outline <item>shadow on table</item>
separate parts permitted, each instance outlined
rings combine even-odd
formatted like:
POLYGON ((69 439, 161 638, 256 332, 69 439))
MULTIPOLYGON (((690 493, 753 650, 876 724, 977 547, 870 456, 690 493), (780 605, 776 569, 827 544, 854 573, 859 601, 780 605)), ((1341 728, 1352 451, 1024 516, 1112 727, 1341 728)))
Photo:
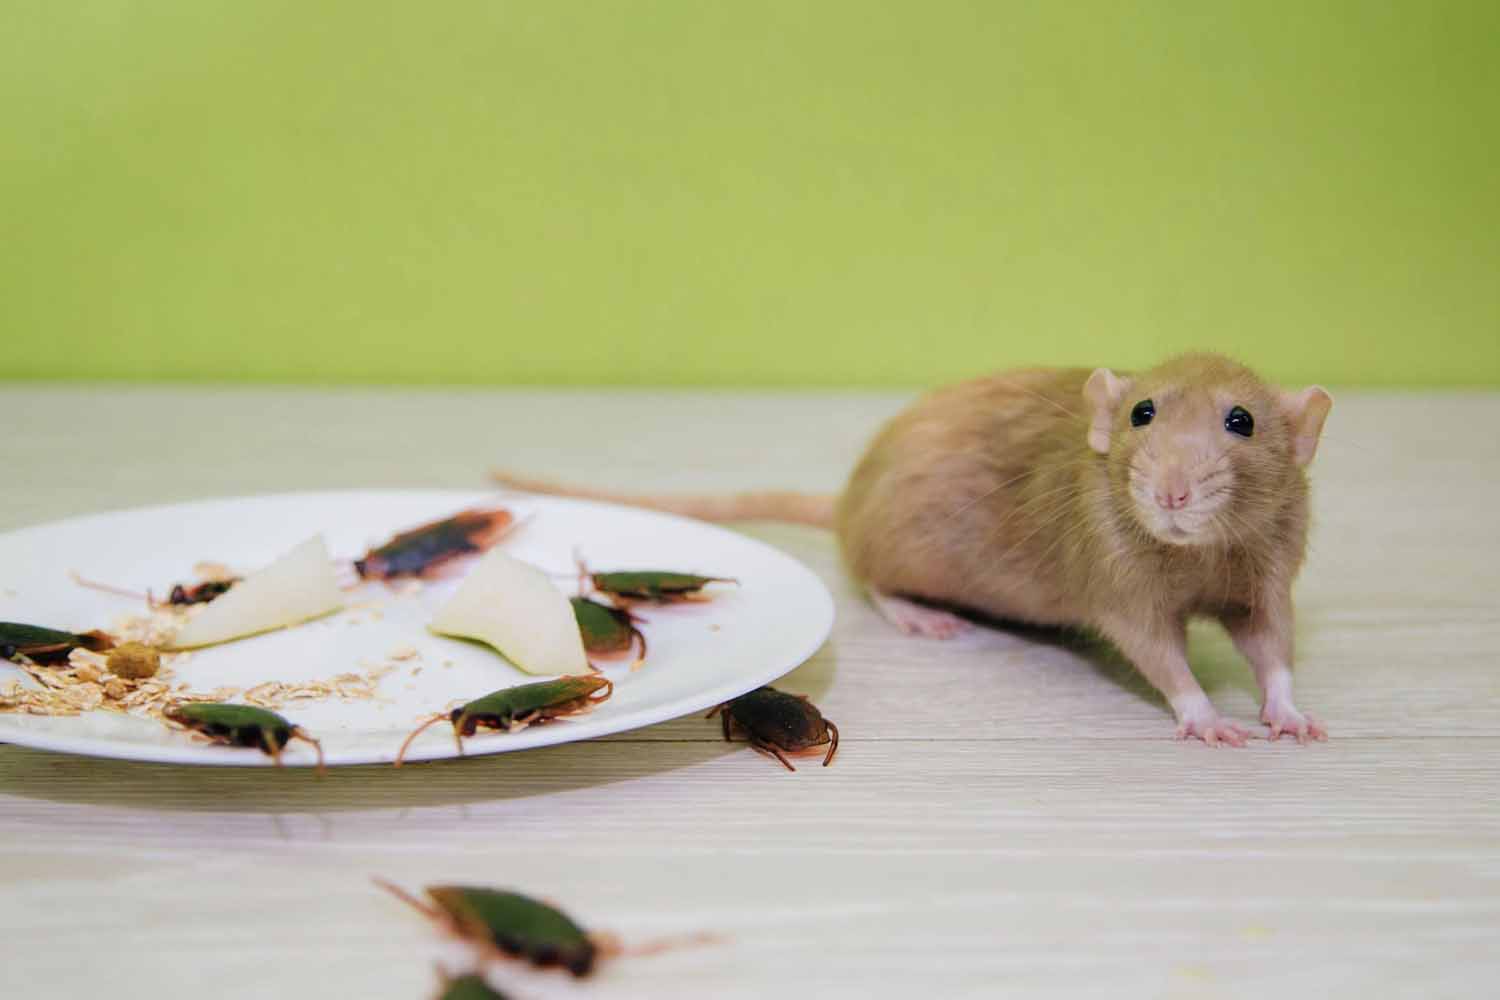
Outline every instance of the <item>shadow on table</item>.
MULTIPOLYGON (((670 774, 734 753, 754 753, 742 743, 724 743, 717 721, 709 722, 700 713, 628 733, 524 751, 408 764, 400 769, 387 765, 334 766, 321 778, 311 769, 184 766, 87 757, 0 745, 0 793, 50 801, 161 810, 251 813, 310 813, 399 809, 494 802, 550 795, 670 774)), ((832 643, 785 679, 789 688, 818 698, 829 688, 836 665, 832 643)))
MULTIPOLYGON (((992 638, 1004 648, 1016 642, 1065 652, 1100 678, 1170 714, 1166 701, 1112 643, 1098 635, 1083 629, 1042 627, 993 619, 965 610, 965 615, 994 633, 992 638)), ((1210 698, 1232 691, 1242 691, 1254 697, 1259 696, 1249 666, 1238 654, 1222 628, 1214 623, 1204 620, 1194 622, 1189 631, 1189 659, 1194 675, 1210 698)))
POLYGON ((397 809, 486 802, 541 796, 659 775, 697 765, 743 748, 717 742, 646 739, 589 741, 508 753, 411 764, 398 770, 388 765, 335 766, 321 779, 311 768, 224 768, 118 761, 7 747, 0 762, 0 792, 50 801, 164 810, 234 812, 324 812, 397 809))

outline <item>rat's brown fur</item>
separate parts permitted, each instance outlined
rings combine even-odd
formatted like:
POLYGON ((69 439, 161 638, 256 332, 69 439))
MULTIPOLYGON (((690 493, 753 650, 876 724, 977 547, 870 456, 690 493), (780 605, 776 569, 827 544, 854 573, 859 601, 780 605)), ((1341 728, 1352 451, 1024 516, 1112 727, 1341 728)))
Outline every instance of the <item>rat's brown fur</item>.
MULTIPOLYGON (((905 599, 975 611, 993 618, 1040 625, 1092 627, 1112 639, 1173 706, 1181 734, 1240 744, 1246 730, 1217 716, 1186 665, 1185 628, 1189 616, 1219 618, 1251 663, 1266 699, 1262 714, 1273 738, 1285 729, 1302 738, 1322 736, 1321 726, 1299 713, 1291 702, 1292 610, 1290 587, 1304 559, 1308 524, 1308 490, 1303 468, 1311 459, 1331 400, 1320 388, 1292 394, 1273 388, 1243 366, 1215 355, 1193 353, 1128 379, 1104 370, 1034 370, 999 374, 936 390, 896 417, 878 434, 838 499, 832 520, 851 570, 886 612, 911 630, 948 635, 955 619, 908 603, 905 599), (1232 435, 1223 424, 1232 406, 1244 407, 1256 421, 1249 439, 1232 435), (1146 398, 1155 402, 1156 416, 1147 426, 1131 427, 1130 410, 1146 398), (1189 498, 1175 508, 1156 498, 1169 494, 1189 498)), ((703 516, 727 511, 777 517, 779 505, 716 499, 631 497, 637 503, 703 516)), ((828 511, 824 498, 803 498, 781 518, 817 523, 828 511)), ((546 492, 581 493, 544 484, 546 492)))
POLYGON ((1094 624, 1112 614, 1140 618, 1247 612, 1263 588, 1288 584, 1302 563, 1307 530, 1307 483, 1291 456, 1289 422, 1277 411, 1277 395, 1247 370, 1210 356, 1188 356, 1142 375, 1112 419, 1110 454, 1098 455, 1086 443, 1090 416, 1083 412, 1087 369, 1003 373, 936 391, 887 424, 856 469, 837 507, 836 528, 854 576, 885 592, 982 611, 995 617, 1042 625, 1094 624), (1154 436, 1187 417, 1176 405, 1192 386, 1191 395, 1217 394, 1262 416, 1251 439, 1239 441, 1214 427, 1234 474, 1233 498, 1212 526, 1212 540, 1200 545, 1171 545, 1157 539, 1140 523, 1130 492, 1130 470, 1154 436), (1137 399, 1154 398, 1161 417, 1132 434, 1128 412, 1137 399))

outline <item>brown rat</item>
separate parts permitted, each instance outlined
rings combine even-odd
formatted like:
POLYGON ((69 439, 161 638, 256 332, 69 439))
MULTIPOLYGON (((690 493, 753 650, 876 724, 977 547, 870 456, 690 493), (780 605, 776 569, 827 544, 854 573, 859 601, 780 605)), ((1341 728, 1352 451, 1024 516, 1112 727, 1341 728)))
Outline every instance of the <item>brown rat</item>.
POLYGON ((972 610, 989 617, 1045 626, 1085 626, 1106 635, 1168 701, 1177 717, 1179 736, 1242 745, 1248 731, 1218 714, 1191 673, 1186 656, 1186 622, 1195 615, 1219 619, 1250 663, 1263 696, 1262 718, 1273 740, 1286 731, 1301 740, 1326 738, 1322 725, 1297 710, 1291 696, 1293 628, 1291 585, 1304 559, 1308 523, 1308 491, 1304 469, 1313 457, 1332 398, 1318 386, 1292 393, 1270 386, 1244 366, 1215 355, 1192 353, 1133 376, 1081 369, 1006 372, 946 387, 924 396, 881 429, 838 498, 763 493, 730 498, 626 497, 497 475, 506 484, 532 490, 622 501, 718 520, 766 518, 829 525, 836 530, 849 567, 885 616, 910 633, 947 637, 969 626, 963 618, 933 605, 972 610))

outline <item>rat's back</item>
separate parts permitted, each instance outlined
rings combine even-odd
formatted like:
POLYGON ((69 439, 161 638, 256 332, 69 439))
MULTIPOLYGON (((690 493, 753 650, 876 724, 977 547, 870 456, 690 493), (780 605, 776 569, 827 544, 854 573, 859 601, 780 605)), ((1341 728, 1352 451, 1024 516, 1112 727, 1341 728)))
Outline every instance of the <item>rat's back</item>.
POLYGON ((877 436, 857 466, 836 508, 836 529, 849 567, 858 580, 882 592, 969 608, 998 616, 1042 623, 1057 623, 1063 581, 1035 563, 1063 527, 1058 512, 1074 496, 1078 463, 1086 459, 1086 422, 1079 410, 1088 369, 1035 369, 1000 373, 935 390, 892 419, 877 436))

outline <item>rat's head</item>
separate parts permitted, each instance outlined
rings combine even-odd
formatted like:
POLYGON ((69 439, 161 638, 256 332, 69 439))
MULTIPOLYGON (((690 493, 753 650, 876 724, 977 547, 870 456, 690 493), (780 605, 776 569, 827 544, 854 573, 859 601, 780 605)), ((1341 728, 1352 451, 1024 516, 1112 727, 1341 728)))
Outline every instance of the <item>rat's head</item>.
POLYGON ((1093 450, 1108 457, 1111 487, 1119 501, 1149 535, 1164 543, 1187 546, 1270 536, 1270 523, 1287 501, 1306 488, 1300 470, 1312 460, 1332 399, 1319 386, 1292 393, 1268 385, 1247 368, 1214 354, 1183 355, 1147 372, 1125 378, 1103 368, 1094 371, 1083 390, 1091 421, 1087 441, 1093 450))

